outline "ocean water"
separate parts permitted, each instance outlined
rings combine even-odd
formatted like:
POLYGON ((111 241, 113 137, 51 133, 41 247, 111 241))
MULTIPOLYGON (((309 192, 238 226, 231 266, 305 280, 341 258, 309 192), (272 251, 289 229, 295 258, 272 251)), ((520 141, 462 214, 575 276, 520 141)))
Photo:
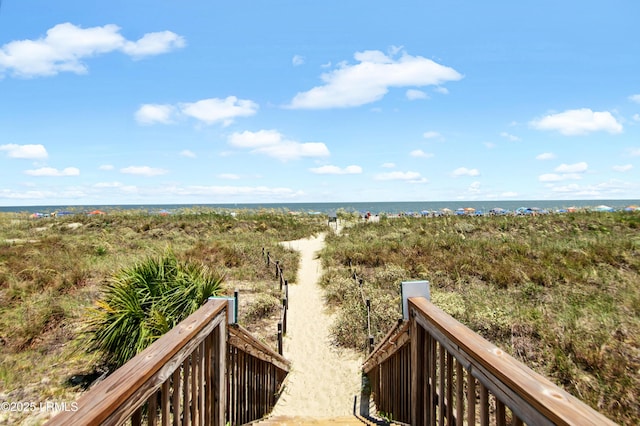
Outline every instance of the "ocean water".
POLYGON ((140 210, 152 213, 165 210, 171 213, 195 209, 246 210, 258 210, 262 209, 309 213, 331 213, 340 210, 351 212, 369 212, 373 214, 383 214, 417 213, 425 210, 436 211, 446 208, 453 210, 469 207, 486 212, 497 207, 512 211, 521 207, 546 209, 552 211, 569 207, 586 208, 604 205, 617 209, 622 209, 630 205, 640 205, 640 200, 520 200, 510 201, 453 201, 445 202, 423 201, 401 202, 342 202, 320 203, 245 203, 223 204, 157 204, 135 205, 87 205, 65 206, 26 206, 0 207, 0 212, 48 213, 64 211, 75 213, 89 212, 97 209, 107 212, 117 210, 140 210))

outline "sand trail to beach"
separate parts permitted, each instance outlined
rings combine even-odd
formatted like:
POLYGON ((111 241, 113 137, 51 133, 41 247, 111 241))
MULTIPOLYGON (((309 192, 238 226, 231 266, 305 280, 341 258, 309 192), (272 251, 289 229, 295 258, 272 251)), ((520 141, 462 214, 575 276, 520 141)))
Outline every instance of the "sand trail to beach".
POLYGON ((329 330, 333 319, 326 311, 321 289, 317 284, 321 274, 321 262, 315 255, 324 246, 324 234, 320 236, 283 243, 286 247, 300 251, 301 259, 296 285, 289 285, 289 307, 287 329, 283 350, 285 358, 291 361, 292 367, 283 392, 271 415, 276 416, 331 417, 353 415, 354 397, 360 395, 362 356, 352 350, 338 349, 332 345, 329 330))

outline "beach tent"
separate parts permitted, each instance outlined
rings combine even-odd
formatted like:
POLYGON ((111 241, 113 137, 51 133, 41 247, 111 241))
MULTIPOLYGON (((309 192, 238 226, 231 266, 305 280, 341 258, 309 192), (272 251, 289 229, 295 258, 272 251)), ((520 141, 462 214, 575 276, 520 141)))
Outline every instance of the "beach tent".
POLYGON ((103 215, 107 213, 104 212, 99 210, 95 210, 90 212, 89 211, 88 215, 103 215))
POLYGON ((453 213, 454 212, 450 209, 448 208, 444 208, 440 210, 443 215, 449 215, 453 213))
POLYGON ((633 205, 629 205, 631 206, 627 206, 624 210, 628 212, 636 211, 640 210, 640 207, 633 205))

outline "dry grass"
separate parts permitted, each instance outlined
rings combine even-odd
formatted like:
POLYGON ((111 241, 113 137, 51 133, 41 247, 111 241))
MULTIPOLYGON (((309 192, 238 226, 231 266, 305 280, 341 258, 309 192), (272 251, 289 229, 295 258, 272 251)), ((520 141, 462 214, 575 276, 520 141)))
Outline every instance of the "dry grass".
POLYGON ((327 238, 327 246, 322 255, 325 271, 324 284, 328 302, 342 307, 334 330, 336 340, 345 345, 365 348, 364 311, 360 297, 349 280, 349 260, 364 279, 364 289, 372 304, 374 334, 379 340, 399 316, 399 283, 408 279, 428 279, 431 283, 433 301, 456 318, 590 405, 620 423, 635 424, 640 416, 640 235, 640 215, 624 213, 582 213, 576 214, 527 217, 460 217, 383 219, 378 223, 359 224, 327 238))
MULTIPOLYGON (((86 310, 100 296, 103 285, 117 272, 146 258, 164 253, 169 248, 182 260, 201 262, 224 273, 227 294, 232 294, 235 287, 241 290, 240 298, 250 316, 240 311, 242 324, 264 333, 263 341, 275 341, 276 326, 268 327, 269 320, 260 317, 260 312, 266 314, 262 293, 277 297, 269 288, 278 288, 273 273, 265 267, 261 252, 263 246, 286 265, 298 265, 298 255, 281 247, 277 242, 305 237, 326 229, 326 218, 314 216, 293 216, 281 211, 240 211, 235 216, 206 210, 186 210, 169 216, 152 215, 141 211, 112 212, 104 216, 75 215, 55 218, 31 219, 25 214, 0 214, 0 399, 11 401, 72 401, 79 390, 99 375, 100 360, 88 353, 81 337, 86 310)), ((11 413, 12 418, 0 419, 15 424, 25 417, 11 413)))

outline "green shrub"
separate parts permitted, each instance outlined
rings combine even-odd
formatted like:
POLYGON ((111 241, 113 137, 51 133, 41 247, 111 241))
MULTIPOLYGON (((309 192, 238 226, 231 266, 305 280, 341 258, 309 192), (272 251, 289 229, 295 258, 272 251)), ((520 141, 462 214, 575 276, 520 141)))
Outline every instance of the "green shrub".
POLYGON ((110 366, 119 367, 199 308, 209 297, 221 294, 223 277, 219 274, 211 271, 203 264, 182 262, 171 252, 159 258, 149 258, 119 272, 104 289, 104 296, 90 311, 88 324, 90 332, 90 349, 102 352, 105 363, 110 366))

